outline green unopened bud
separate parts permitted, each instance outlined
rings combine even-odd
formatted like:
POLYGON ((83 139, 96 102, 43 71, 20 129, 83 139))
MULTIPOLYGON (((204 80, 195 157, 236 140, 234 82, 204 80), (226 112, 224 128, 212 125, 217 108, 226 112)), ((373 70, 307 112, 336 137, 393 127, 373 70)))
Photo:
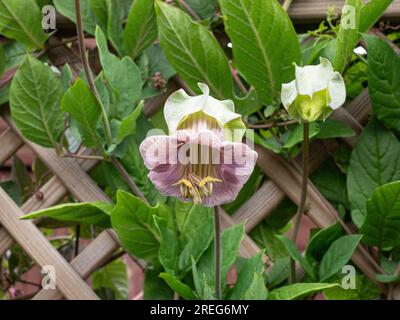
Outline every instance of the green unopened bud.
POLYGON ((345 103, 346 95, 345 85, 342 77, 338 72, 334 72, 330 61, 324 58, 320 58, 320 64, 315 66, 296 67, 296 79, 291 82, 282 85, 281 98, 283 104, 287 111, 298 122, 306 121, 310 122, 318 120, 325 120, 333 111, 345 103))

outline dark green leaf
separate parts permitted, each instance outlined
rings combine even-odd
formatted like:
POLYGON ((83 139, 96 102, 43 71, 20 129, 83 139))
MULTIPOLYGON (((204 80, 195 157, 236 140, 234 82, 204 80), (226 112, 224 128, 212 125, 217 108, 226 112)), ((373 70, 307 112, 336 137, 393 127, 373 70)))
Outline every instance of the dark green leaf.
POLYGON ((267 289, 265 285, 264 272, 264 264, 262 258, 263 252, 261 252, 256 255, 250 259, 246 260, 238 275, 237 281, 230 297, 231 300, 265 300, 267 296, 267 289))
POLYGON ((45 147, 54 147, 61 135, 64 129, 64 115, 59 108, 59 104, 63 90, 61 81, 56 77, 50 68, 46 66, 41 62, 30 56, 26 56, 25 60, 18 70, 12 81, 10 92, 10 106, 13 119, 16 125, 21 131, 24 136, 30 140, 45 147))
POLYGON ((34 0, 14 1, 16 0, 0 0, 0 33, 9 38, 15 39, 21 43, 29 49, 36 48, 42 48, 47 37, 42 28, 42 15, 37 4, 34 0))
POLYGON ((157 0, 156 5, 157 22, 158 26, 160 42, 163 49, 169 61, 181 76, 194 91, 199 92, 198 82, 206 83, 210 88, 212 94, 217 98, 222 99, 232 97, 233 93, 233 84, 227 59, 222 49, 210 31, 206 27, 194 22, 184 13, 179 9, 157 0))
POLYGON ((112 226, 117 233, 122 244, 126 250, 138 258, 150 260, 154 260, 158 259, 158 254, 160 239, 154 223, 154 215, 158 216, 158 207, 150 207, 141 200, 126 192, 119 190, 117 193, 117 203, 114 209, 111 213, 111 220, 112 226))
POLYGON ((157 36, 157 30, 156 19, 153 0, 135 0, 131 8, 123 34, 123 40, 127 53, 134 59, 146 48, 154 41, 157 36))
POLYGON ((187 285, 183 283, 172 275, 168 273, 162 273, 161 272, 160 277, 165 280, 170 287, 180 296, 188 300, 196 300, 196 297, 193 292, 191 288, 187 285))
POLYGON ((343 266, 349 261, 353 253, 362 237, 362 235, 346 235, 334 241, 324 255, 321 261, 319 272, 320 281, 324 281, 328 279, 340 271, 343 266))
POLYGON ((160 272, 158 269, 154 269, 150 267, 146 268, 144 283, 143 294, 143 298, 146 300, 173 300, 173 292, 164 280, 159 277, 160 272))
POLYGON ((352 153, 347 178, 347 187, 349 200, 351 205, 351 209, 352 219, 359 228, 364 221, 366 214, 366 202, 372 195, 376 187, 392 181, 400 180, 400 144, 394 134, 381 125, 377 120, 373 119, 363 131, 355 148, 352 153))
POLYGON ((319 127, 320 127, 319 133, 314 137, 317 139, 330 139, 335 138, 350 137, 355 135, 355 133, 353 129, 352 129, 346 124, 340 121, 329 119, 324 122, 319 123, 319 127))
POLYGON ((118 259, 108 264, 104 267, 100 269, 93 273, 92 278, 92 285, 93 289, 97 292, 107 289, 111 290, 116 300, 124 300, 128 299, 128 276, 125 263, 120 259, 118 259))
POLYGON ((98 101, 89 88, 82 79, 78 78, 73 85, 64 95, 61 102, 62 109, 67 112, 76 120, 83 144, 88 147, 92 147, 94 146, 101 150, 103 149, 101 139, 96 130, 97 129, 97 125, 101 117, 101 108, 98 101))
POLYGON ((391 247, 400 245, 400 181, 389 183, 377 188, 372 195, 371 199, 367 200, 367 215, 365 221, 360 230, 360 231, 364 236, 363 241, 367 244, 373 246, 377 246, 381 249, 387 247, 391 247))
MULTIPOLYGON (((304 126, 305 125, 301 124, 296 126, 290 134, 284 146, 282 147, 287 148, 291 148, 295 146, 297 144, 303 141, 303 136, 304 126)), ((320 126, 317 122, 313 122, 309 124, 309 138, 312 138, 317 136, 320 131, 320 126)))
POLYGON ((208 1, 200 0, 186 0, 186 2, 190 7, 192 9, 203 19, 207 19, 212 18, 217 7, 218 1, 216 0, 206 0, 208 1))
POLYGON ((276 235, 276 236, 285 246, 287 250, 293 259, 297 261, 301 266, 308 274, 311 278, 315 279, 316 278, 315 271, 308 261, 303 257, 297 249, 294 243, 284 235, 276 235))
POLYGON ((378 287, 369 279, 363 275, 357 275, 355 281, 355 289, 348 288, 344 288, 340 285, 335 287, 324 290, 324 295, 326 299, 331 300, 374 300, 378 299, 381 293, 378 287))
POLYGON ((368 35, 364 36, 368 46, 368 88, 374 112, 380 120, 391 127, 400 130, 400 93, 398 89, 400 86, 400 58, 390 46, 384 40, 368 35))
MULTIPOLYGON (((81 13, 83 21, 83 27, 85 31, 91 34, 95 34, 96 25, 98 21, 93 11, 90 9, 89 0, 80 0, 81 8, 81 13)), ((55 6, 58 12, 72 21, 76 23, 75 0, 53 0, 55 6)))
POLYGON ((287 14, 276 0, 219 0, 225 21, 225 28, 232 42, 235 64, 247 81, 254 86, 260 99, 266 105, 279 104, 281 84, 293 80, 294 74, 293 62, 300 63, 301 56, 299 43, 293 26, 287 14))
POLYGON ((136 131, 136 122, 141 113, 144 106, 144 102, 142 101, 129 115, 122 119, 117 135, 115 141, 116 144, 120 144, 126 137, 131 135, 135 135, 136 131))

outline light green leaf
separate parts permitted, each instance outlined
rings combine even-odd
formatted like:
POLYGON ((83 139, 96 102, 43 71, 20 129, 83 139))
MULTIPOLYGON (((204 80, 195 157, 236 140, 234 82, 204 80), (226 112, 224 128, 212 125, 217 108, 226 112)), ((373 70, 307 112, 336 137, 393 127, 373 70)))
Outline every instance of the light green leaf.
POLYGON ((338 286, 338 284, 332 283, 298 283, 282 287, 281 287, 272 291, 268 294, 268 300, 294 300, 301 299, 314 294, 322 291, 326 289, 331 288, 338 286))
POLYGON ((144 106, 144 102, 142 100, 141 102, 129 115, 122 119, 119 130, 118 131, 115 142, 116 144, 120 144, 126 137, 131 135, 135 135, 136 131, 136 122, 142 111, 144 106))
POLYGON ((194 22, 182 11, 158 0, 156 0, 156 11, 160 42, 165 54, 172 65, 191 88, 195 92, 199 93, 198 82, 206 83, 210 88, 212 95, 219 99, 231 98, 233 94, 233 84, 227 59, 222 49, 212 34, 206 27, 194 22))
POLYGON ((178 205, 178 200, 176 206, 181 207, 185 207, 189 210, 185 211, 176 210, 176 215, 177 221, 181 221, 181 228, 179 240, 181 244, 181 252, 179 258, 179 268, 182 276, 184 276, 190 269, 192 265, 192 259, 197 263, 200 258, 209 246, 213 238, 213 210, 210 208, 190 204, 178 205), (181 217, 184 212, 185 218, 181 217))
MULTIPOLYGON (((286 148, 291 148, 295 146, 297 144, 303 141, 303 138, 304 124, 298 124, 300 125, 296 125, 296 126, 290 134, 286 142, 283 147, 286 148)), ((320 130, 320 126, 317 122, 313 122, 309 124, 309 137, 310 139, 318 135, 318 134, 320 130)))
POLYGON ((188 300, 196 300, 196 297, 191 288, 187 285, 183 283, 175 277, 172 275, 168 273, 162 273, 161 272, 160 277, 165 280, 168 285, 180 296, 188 300))
POLYGON ((166 272, 174 276, 175 276, 178 268, 179 250, 179 244, 177 235, 175 230, 171 230, 168 226, 168 223, 166 219, 155 216, 154 218, 156 226, 161 236, 161 240, 159 252, 159 261, 163 266, 166 272))
POLYGON ((394 0, 370 0, 370 1, 362 6, 361 11, 360 27, 359 29, 361 33, 367 32, 369 28, 371 28, 379 19, 384 12, 389 6, 393 1, 394 0))
POLYGON ((325 253, 334 241, 341 237, 343 235, 343 231, 340 225, 336 223, 326 228, 320 230, 316 233, 314 235, 309 242, 306 249, 305 254, 305 258, 311 263, 319 262, 323 257, 325 253))
POLYGON ((268 291, 265 285, 264 268, 264 264, 262 258, 263 252, 261 252, 256 255, 250 259, 246 260, 240 271, 234 288, 230 297, 231 300, 265 300, 267 296, 268 291))
POLYGON ((32 141, 45 147, 54 147, 61 135, 64 129, 64 115, 59 108, 59 104, 63 90, 61 81, 56 77, 49 67, 46 66, 41 62, 30 56, 26 56, 24 61, 18 70, 12 81, 10 92, 10 107, 12 116, 15 123, 25 137, 32 141))
POLYGON ((121 60, 108 50, 106 37, 98 26, 96 29, 96 40, 99 51, 101 64, 102 64, 104 73, 112 89, 114 99, 115 103, 118 107, 116 117, 122 118, 131 113, 136 105, 136 102, 141 95, 142 89, 142 80, 139 68, 137 66, 130 57, 125 57, 121 60))
POLYGON ((111 213, 111 220, 112 226, 117 233, 123 247, 136 257, 153 261, 158 259, 158 253, 160 241, 158 232, 155 225, 153 216, 158 214, 158 207, 150 207, 141 200, 134 196, 126 192, 119 190, 117 193, 117 203, 114 209, 111 213))
POLYGON ((88 147, 96 147, 101 151, 103 148, 100 136, 96 131, 97 125, 101 117, 101 108, 96 98, 82 79, 78 78, 73 85, 64 95, 61 102, 62 109, 67 112, 76 120, 83 144, 88 147))
POLYGON ((355 133, 353 129, 352 129, 346 124, 340 121, 335 120, 331 119, 327 119, 326 121, 319 123, 319 127, 320 127, 319 133, 314 137, 317 139, 328 139, 337 138, 350 137, 355 135, 355 133))
MULTIPOLYGON (((89 0, 80 0, 81 8, 81 12, 83 23, 84 32, 85 31, 93 35, 95 33, 96 25, 98 21, 93 11, 90 9, 89 0)), ((58 12, 72 21, 76 24, 75 0, 53 0, 55 6, 57 11, 58 12)))
POLYGON ((219 0, 225 21, 225 28, 232 42, 235 65, 248 82, 254 86, 261 101, 266 105, 279 104, 281 85, 294 79, 294 73, 293 62, 300 63, 301 56, 299 43, 293 26, 287 14, 276 0, 219 0))
POLYGON ((135 0, 131 8, 123 34, 123 43, 124 43, 126 52, 130 55, 132 59, 136 58, 139 54, 153 42, 157 36, 157 29, 154 5, 154 0, 135 0))
POLYGON ((84 202, 80 203, 69 203, 57 205, 52 207, 36 211, 22 216, 21 219, 36 219, 42 217, 49 217, 61 221, 70 221, 92 225, 96 225, 105 228, 110 227, 110 213, 113 208, 113 204, 102 202, 84 202))
POLYGON ((367 215, 365 221, 360 230, 360 233, 364 234, 363 242, 371 246, 377 246, 381 249, 387 247, 400 246, 400 181, 390 183, 386 184, 377 188, 372 195, 371 199, 367 200, 367 215))
MULTIPOLYGON (((355 289, 347 288, 343 288, 341 285, 324 290, 324 295, 326 299, 331 300, 375 300, 379 298, 381 294, 380 289, 368 278, 363 275, 356 275, 355 284, 355 289)), ((341 279, 337 282, 341 283, 341 279)))
POLYGON ((400 92, 398 89, 400 86, 400 58, 390 46, 384 40, 368 35, 364 35, 368 48, 368 88, 374 112, 379 119, 389 126, 400 131, 400 92))
POLYGON ((127 300, 129 291, 128 284, 128 276, 125 263, 120 259, 118 259, 108 264, 104 267, 94 272, 92 276, 92 286, 95 291, 101 296, 105 289, 107 294, 108 289, 112 292, 112 298, 119 300, 127 300))
MULTIPOLYGON (((223 287, 226 281, 226 276, 229 269, 236 259, 241 241, 244 236, 244 224, 239 224, 223 231, 221 237, 221 278, 223 287)), ((210 246, 202 256, 193 275, 198 284, 196 285, 196 289, 200 298, 203 299, 208 298, 204 295, 208 292, 208 288, 214 288, 215 281, 214 248, 214 243, 212 242, 210 246)), ((193 265, 196 265, 193 260, 193 265)), ((211 295, 214 295, 213 291, 211 295)))
POLYGON ((359 32, 361 9, 362 4, 361 0, 346 0, 345 5, 343 8, 340 26, 337 39, 336 53, 333 62, 333 66, 336 71, 343 72, 351 60, 353 53, 353 51, 359 39, 359 32))
POLYGON ((400 180, 400 144, 394 134, 384 127, 374 118, 363 131, 355 148, 352 153, 347 178, 347 185, 348 195, 352 210, 351 212, 352 218, 355 224, 360 227, 364 221, 367 212, 366 207, 366 201, 370 198, 377 187, 392 181, 400 180))
POLYGON ((295 260, 296 260, 312 279, 316 279, 315 271, 312 266, 300 253, 297 249, 294 243, 284 235, 276 235, 276 236, 285 246, 291 257, 295 260))
POLYGON ((325 281, 340 271, 343 266, 349 261, 353 253, 362 237, 362 235, 346 235, 334 241, 324 255, 321 261, 319 272, 320 281, 325 281))
POLYGON ((0 33, 9 38, 15 39, 24 45, 27 49, 42 48, 47 37, 42 28, 42 15, 37 4, 34 0, 21 0, 17 1, 13 0, 0 0, 0 33))

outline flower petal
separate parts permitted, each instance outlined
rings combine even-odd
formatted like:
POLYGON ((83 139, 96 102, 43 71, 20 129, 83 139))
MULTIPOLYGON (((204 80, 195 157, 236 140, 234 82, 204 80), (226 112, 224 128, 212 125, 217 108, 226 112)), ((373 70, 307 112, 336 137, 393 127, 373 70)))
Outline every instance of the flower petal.
POLYGON ((146 138, 141 144, 139 148, 142 157, 144 161, 145 166, 150 170, 154 168, 159 165, 166 164, 176 164, 177 162, 178 147, 186 142, 190 140, 191 133, 186 130, 179 130, 174 134, 170 136, 160 135, 151 136, 146 138))
POLYGON ((157 166, 151 170, 148 176, 152 182, 156 187, 163 195, 176 197, 181 198, 180 188, 179 185, 173 185, 177 182, 182 178, 182 172, 183 174, 182 166, 178 164, 163 164, 157 166))
POLYGON ((219 177, 223 182, 213 184, 213 192, 211 196, 204 199, 204 205, 211 206, 219 205, 231 202, 235 199, 245 183, 246 183, 254 169, 258 155, 246 145, 242 143, 236 143, 224 142, 221 151, 223 154, 223 162, 219 167, 219 177))
POLYGON ((329 107, 334 110, 338 108, 343 105, 346 99, 346 89, 344 81, 340 73, 336 72, 334 72, 330 80, 329 81, 328 85, 329 99, 330 97, 329 107))
POLYGON ((328 88, 328 83, 332 76, 333 70, 332 66, 329 60, 325 58, 320 57, 320 65, 313 65, 302 67, 296 65, 295 69, 296 79, 296 85, 298 94, 303 95, 308 95, 311 99, 313 94, 324 89, 328 88))
POLYGON ((294 102, 298 95, 296 85, 296 80, 294 80, 288 83, 284 83, 282 84, 281 97, 282 104, 284 105, 285 109, 288 109, 290 105, 294 102))

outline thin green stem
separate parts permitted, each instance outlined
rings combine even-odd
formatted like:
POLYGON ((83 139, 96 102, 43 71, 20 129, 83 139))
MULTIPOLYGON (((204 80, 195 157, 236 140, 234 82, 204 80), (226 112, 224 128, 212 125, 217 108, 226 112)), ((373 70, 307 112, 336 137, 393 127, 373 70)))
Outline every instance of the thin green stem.
MULTIPOLYGON (((303 130, 303 140, 302 163, 302 188, 301 197, 297 212, 296 214, 295 223, 292 236, 292 240, 296 245, 297 237, 299 232, 301 221, 302 216, 305 210, 306 199, 307 197, 308 179, 308 175, 309 167, 308 169, 309 159, 309 123, 304 121, 303 130)), ((289 283, 296 283, 296 277, 295 262, 292 258, 290 261, 290 276, 289 283)))
POLYGON ((80 54, 82 62, 90 89, 95 96, 98 101, 101 108, 102 117, 105 135, 106 142, 109 147, 112 143, 111 129, 110 125, 106 111, 96 87, 94 82, 93 75, 91 71, 89 63, 88 58, 85 51, 85 41, 83 29, 82 18, 80 4, 80 0, 75 0, 76 23, 76 27, 78 39, 80 54))
POLYGON ((222 299, 221 280, 221 238, 220 221, 219 210, 217 205, 215 208, 214 206, 214 245, 215 267, 215 296, 217 300, 221 300, 222 299))

